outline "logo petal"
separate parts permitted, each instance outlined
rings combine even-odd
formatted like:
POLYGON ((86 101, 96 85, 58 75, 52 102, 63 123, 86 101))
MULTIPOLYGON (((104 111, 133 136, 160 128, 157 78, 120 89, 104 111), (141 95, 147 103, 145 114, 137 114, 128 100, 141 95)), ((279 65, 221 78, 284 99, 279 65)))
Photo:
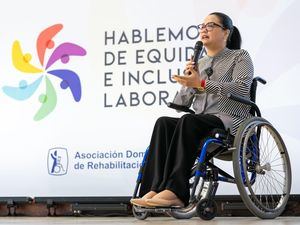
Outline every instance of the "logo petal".
POLYGON ((62 62, 62 63, 66 63, 69 61, 69 57, 72 56, 82 56, 86 55, 86 50, 80 46, 72 43, 64 43, 60 45, 55 49, 50 57, 46 66, 46 70, 47 69, 54 63, 58 60, 60 59, 62 62))
POLYGON ((61 69, 63 70, 57 70, 47 71, 48 73, 60 78, 62 81, 60 85, 62 89, 66 89, 69 87, 72 93, 73 97, 76 102, 80 101, 81 97, 81 84, 79 76, 74 72, 70 70, 65 70, 61 69))
POLYGON ((31 56, 32 55, 28 53, 24 55, 23 55, 20 44, 17 40, 13 43, 12 52, 12 59, 14 67, 20 71, 27 73, 39 73, 44 71, 30 64, 31 56))
POLYGON ((7 95, 17 100, 25 100, 31 97, 35 91, 36 91, 40 84, 42 80, 42 76, 32 83, 28 85, 27 82, 28 81, 22 80, 19 82, 19 87, 4 86, 3 88, 3 92, 7 95))
POLYGON ((63 25, 61 24, 56 24, 54 25, 49 27, 42 31, 39 35, 37 39, 37 51, 39 59, 40 62, 43 67, 44 64, 44 58, 45 52, 47 48, 50 49, 54 47, 54 42, 52 39, 63 27, 63 25))
POLYGON ((39 100, 42 104, 42 105, 34 117, 34 120, 37 121, 41 120, 53 111, 55 107, 57 102, 57 98, 55 90, 49 78, 45 77, 46 81, 46 94, 41 94, 39 98, 39 100))

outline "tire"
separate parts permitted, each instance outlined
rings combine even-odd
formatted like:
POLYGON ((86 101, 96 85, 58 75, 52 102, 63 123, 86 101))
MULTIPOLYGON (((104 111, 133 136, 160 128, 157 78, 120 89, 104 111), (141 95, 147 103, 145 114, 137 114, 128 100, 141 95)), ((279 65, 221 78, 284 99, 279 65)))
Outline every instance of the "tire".
POLYGON ((280 215, 284 210, 290 194, 292 176, 290 162, 286 147, 280 135, 274 127, 265 119, 258 117, 253 117, 244 121, 239 128, 235 137, 234 144, 235 150, 233 154, 233 167, 236 183, 242 199, 247 208, 256 216, 263 219, 273 219, 280 215))
POLYGON ((197 214, 201 219, 206 220, 211 220, 216 217, 217 213, 217 205, 215 201, 213 200, 209 201, 208 199, 203 199, 199 201, 196 208, 197 214))
POLYGON ((149 212, 140 210, 141 209, 137 209, 136 206, 133 206, 132 209, 133 214, 135 218, 140 220, 144 220, 149 216, 149 212))

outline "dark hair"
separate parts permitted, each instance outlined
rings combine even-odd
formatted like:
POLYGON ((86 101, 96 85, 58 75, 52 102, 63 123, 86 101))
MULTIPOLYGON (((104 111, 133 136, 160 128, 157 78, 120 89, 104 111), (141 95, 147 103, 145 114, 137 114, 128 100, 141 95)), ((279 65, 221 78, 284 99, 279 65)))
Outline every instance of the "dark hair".
POLYGON ((219 19, 224 28, 230 30, 230 33, 228 37, 226 47, 230 49, 239 49, 241 48, 242 40, 240 33, 237 27, 233 25, 231 18, 225 14, 220 12, 214 12, 209 15, 216 15, 219 19))

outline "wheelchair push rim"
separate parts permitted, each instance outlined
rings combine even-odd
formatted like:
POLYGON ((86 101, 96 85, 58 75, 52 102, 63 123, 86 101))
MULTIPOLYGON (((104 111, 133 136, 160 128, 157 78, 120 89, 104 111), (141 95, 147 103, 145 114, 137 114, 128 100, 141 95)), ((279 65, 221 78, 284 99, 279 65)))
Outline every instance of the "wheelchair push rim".
POLYGON ((244 122, 239 129, 235 138, 234 145, 236 149, 233 155, 233 159, 234 173, 237 185, 242 198, 245 204, 252 213, 260 218, 267 219, 274 218, 280 215, 283 211, 287 203, 289 197, 291 186, 291 171, 289 157, 285 144, 277 131, 267 120, 259 117, 253 117, 244 122))

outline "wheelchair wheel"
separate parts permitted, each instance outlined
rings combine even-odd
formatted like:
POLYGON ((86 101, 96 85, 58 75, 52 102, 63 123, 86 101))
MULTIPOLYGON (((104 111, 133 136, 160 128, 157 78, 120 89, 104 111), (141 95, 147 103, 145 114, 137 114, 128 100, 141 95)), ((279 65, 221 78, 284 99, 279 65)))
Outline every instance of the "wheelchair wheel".
POLYGON ((135 218, 140 220, 144 220, 149 216, 149 212, 138 209, 136 206, 133 206, 132 209, 133 214, 135 218))
POLYGON ((208 199, 203 199, 199 201, 196 208, 197 214, 201 219, 206 220, 210 220, 216 217, 217 213, 217 205, 215 201, 213 200, 209 201, 208 199))
POLYGON ((258 117, 253 117, 244 121, 238 130, 234 142, 234 147, 236 148, 233 154, 233 166, 236 183, 242 199, 247 208, 255 215, 263 219, 271 219, 280 215, 285 208, 289 197, 291 186, 291 168, 288 153, 285 145, 281 137, 274 127, 265 119, 258 117))

